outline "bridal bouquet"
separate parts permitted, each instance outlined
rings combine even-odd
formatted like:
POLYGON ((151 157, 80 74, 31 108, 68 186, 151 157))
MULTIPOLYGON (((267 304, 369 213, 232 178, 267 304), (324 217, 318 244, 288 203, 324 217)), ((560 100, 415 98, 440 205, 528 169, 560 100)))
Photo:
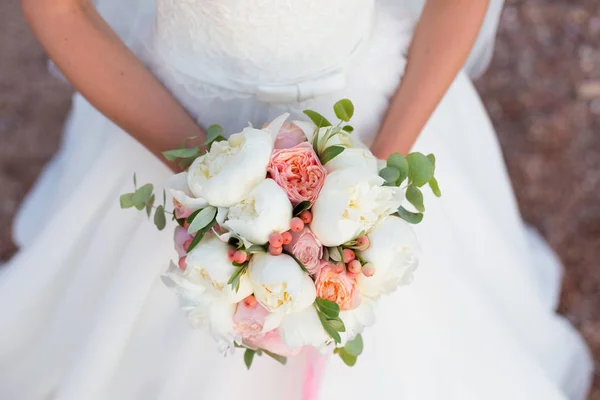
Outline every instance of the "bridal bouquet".
MULTIPOLYGON (((353 365, 364 348, 360 333, 375 322, 373 307, 380 296, 410 282, 419 259, 419 245, 409 223, 420 223, 424 209, 421 187, 428 185, 438 197, 440 192, 434 176, 435 158, 417 152, 407 155, 394 154, 385 162, 379 161, 352 135, 353 127, 348 124, 355 109, 349 100, 342 100, 333 107, 339 122, 335 126, 315 111, 305 111, 310 120, 286 123, 287 114, 280 116, 261 129, 251 126, 225 139, 219 126, 210 126, 205 151, 200 148, 182 148, 164 153, 168 160, 179 162, 187 171, 173 176, 167 186, 174 202, 173 219, 178 222, 173 239, 180 258, 171 264, 163 277, 164 283, 179 295, 181 306, 193 326, 209 331, 223 352, 244 347, 246 364, 249 368, 255 355, 266 354, 282 362, 306 346, 313 346, 320 351, 337 353, 347 365, 353 365), (405 209, 405 199, 412 205, 413 211, 405 209)), ((154 212, 154 222, 160 230, 166 226, 165 203, 154 208, 155 197, 151 184, 136 188, 135 192, 121 196, 121 206, 154 212)))

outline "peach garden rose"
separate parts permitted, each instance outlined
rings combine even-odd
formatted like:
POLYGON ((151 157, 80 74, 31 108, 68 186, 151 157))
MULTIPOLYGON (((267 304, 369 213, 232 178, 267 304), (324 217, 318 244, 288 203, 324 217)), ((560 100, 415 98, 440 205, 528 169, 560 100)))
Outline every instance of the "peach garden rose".
POLYGON ((291 148, 303 142, 307 141, 306 135, 302 129, 296 125, 292 123, 284 123, 279 131, 275 141, 274 148, 277 149, 286 149, 291 148))
POLYGON ((310 201, 312 205, 316 200, 324 183, 327 173, 318 158, 311 145, 307 142, 303 142, 291 148, 275 150, 272 154, 270 164, 269 162, 268 171, 272 178, 285 192, 294 206, 304 201, 310 201))
POLYGON ((356 287, 356 278, 345 270, 340 273, 336 272, 333 266, 329 265, 322 268, 319 273, 315 283, 317 292, 317 297, 335 302, 339 305, 341 310, 349 310, 355 308, 358 304, 359 297, 356 287))

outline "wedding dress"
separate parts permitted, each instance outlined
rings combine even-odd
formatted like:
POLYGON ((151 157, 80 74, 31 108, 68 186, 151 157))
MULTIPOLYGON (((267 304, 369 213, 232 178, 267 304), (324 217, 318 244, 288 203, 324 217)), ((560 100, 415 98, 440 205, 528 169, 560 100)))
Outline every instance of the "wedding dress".
MULTIPOLYGON (((0 398, 5 400, 302 399, 310 361, 299 355, 283 367, 264 357, 255 361, 251 371, 246 371, 239 352, 224 359, 207 333, 190 329, 174 295, 158 279, 173 253, 170 229, 160 232, 140 213, 119 208, 118 195, 132 190, 132 175, 160 186, 170 174, 160 162, 76 94, 62 147, 24 203, 15 225, 15 237, 22 249, 0 271, 0 398)), ((492 126, 466 72, 460 73, 423 131, 414 149, 436 155, 442 199, 428 198, 426 219, 416 227, 425 255, 413 283, 383 300, 377 311, 378 323, 364 333, 365 351, 354 368, 348 368, 335 357, 328 360, 320 380, 320 399, 483 400, 583 400, 589 385, 592 361, 583 340, 567 321, 555 313, 560 285, 560 264, 542 240, 523 226, 492 126)), ((406 0, 157 0, 100 0, 98 7, 113 26, 203 127, 217 122, 230 134, 251 123, 258 125, 287 110, 297 118, 306 107, 327 114, 336 100, 349 97, 357 106, 353 124, 365 142, 371 142, 403 72, 412 27, 423 2, 406 0)), ((488 62, 500 3, 493 1, 486 23, 465 69, 473 74, 480 73, 488 62)))

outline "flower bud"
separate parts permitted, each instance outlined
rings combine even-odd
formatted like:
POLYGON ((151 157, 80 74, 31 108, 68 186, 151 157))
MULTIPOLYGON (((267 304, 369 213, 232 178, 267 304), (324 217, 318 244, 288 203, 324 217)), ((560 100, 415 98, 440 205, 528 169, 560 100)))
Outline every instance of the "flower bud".
POLYGON ((348 264, 349 263, 356 259, 356 256, 354 252, 350 249, 344 249, 343 252, 343 259, 344 263, 348 264))

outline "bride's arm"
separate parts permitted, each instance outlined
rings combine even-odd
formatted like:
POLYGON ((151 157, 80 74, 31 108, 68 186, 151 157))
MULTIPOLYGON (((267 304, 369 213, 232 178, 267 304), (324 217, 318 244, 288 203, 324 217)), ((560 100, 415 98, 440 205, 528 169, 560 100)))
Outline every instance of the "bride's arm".
POLYGON ((474 43, 486 13, 489 0, 428 0, 416 29, 408 56, 408 62, 404 76, 381 127, 380 132, 372 147, 373 153, 383 160, 393 152, 408 153, 428 119, 463 65, 474 43))
POLYGON ((64 74, 81 93, 99 110, 157 155, 162 151, 176 148, 184 138, 192 136, 203 136, 204 134, 182 107, 140 62, 99 15, 89 0, 21 0, 24 13, 34 32, 52 59, 64 74))

